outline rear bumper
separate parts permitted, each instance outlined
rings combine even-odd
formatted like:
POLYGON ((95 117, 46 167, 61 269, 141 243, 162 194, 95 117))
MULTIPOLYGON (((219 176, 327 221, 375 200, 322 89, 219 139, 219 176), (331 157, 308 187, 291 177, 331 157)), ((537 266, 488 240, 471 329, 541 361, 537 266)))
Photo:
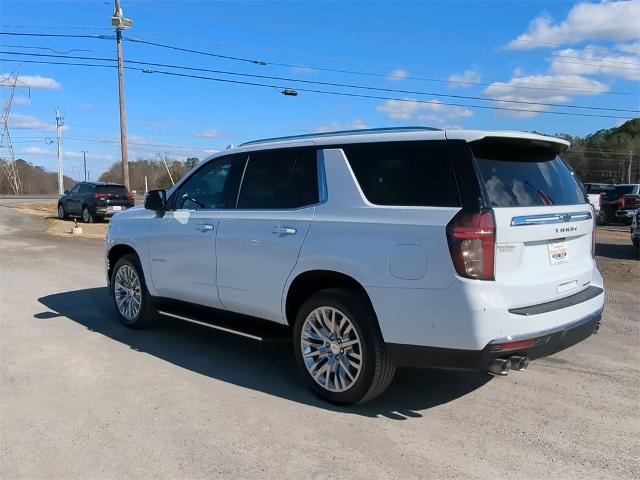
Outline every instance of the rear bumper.
POLYGON ((560 351, 570 347, 586 339, 594 333, 599 328, 603 309, 599 310, 574 322, 555 328, 543 331, 492 340, 481 350, 466 350, 391 343, 387 343, 387 349, 398 366, 402 366, 464 370, 485 370, 493 360, 500 358, 508 358, 515 355, 527 357, 531 360, 552 355, 560 351), (520 342, 528 346, 517 346, 514 342, 520 342), (509 348, 509 344, 513 344, 516 348, 509 348))
POLYGON ((630 210, 624 209, 619 209, 615 211, 615 216, 618 218, 632 219, 634 214, 636 210, 634 209, 630 210))
POLYGON ((121 206, 120 210, 116 210, 115 211, 114 206, 108 206, 102 207, 98 206, 100 207, 96 207, 96 215, 103 216, 110 216, 116 213, 127 210, 127 209, 131 207, 125 206, 121 206))

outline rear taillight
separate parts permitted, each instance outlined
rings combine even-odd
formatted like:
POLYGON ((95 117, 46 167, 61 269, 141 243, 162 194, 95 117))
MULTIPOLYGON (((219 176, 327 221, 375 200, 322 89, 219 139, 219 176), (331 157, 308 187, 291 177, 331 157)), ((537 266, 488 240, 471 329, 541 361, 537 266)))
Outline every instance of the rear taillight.
POLYGON ((461 276, 468 278, 484 280, 494 280, 495 225, 492 211, 483 211, 475 213, 461 211, 447 224, 447 234, 450 252, 456 272, 461 276))
POLYGON ((596 222, 595 209, 591 208, 594 210, 593 218, 592 237, 592 257, 595 258, 596 237, 596 222))
POLYGON ((130 200, 134 200, 134 195, 130 193, 129 192, 126 196, 127 199, 130 200))
POLYGON ((107 198, 110 197, 110 194, 104 193, 95 193, 94 196, 97 199, 103 198, 107 198))
POLYGON ((618 199, 618 203, 619 207, 623 208, 625 203, 625 199, 624 195, 620 195, 618 199))

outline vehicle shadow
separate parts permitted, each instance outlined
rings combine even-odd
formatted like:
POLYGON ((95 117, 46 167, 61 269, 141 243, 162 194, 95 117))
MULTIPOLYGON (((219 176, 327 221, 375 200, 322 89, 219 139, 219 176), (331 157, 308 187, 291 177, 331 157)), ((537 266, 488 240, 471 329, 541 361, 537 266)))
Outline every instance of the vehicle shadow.
POLYGON ((307 388, 295 363, 290 341, 258 342, 200 326, 177 321, 163 320, 155 328, 146 330, 132 330, 120 325, 105 286, 59 293, 39 298, 39 302, 49 309, 34 316, 43 320, 62 316, 124 344, 137 351, 144 352, 183 368, 223 381, 320 408, 372 417, 384 416, 391 419, 402 420, 423 416, 420 412, 463 396, 479 388, 490 380, 490 376, 472 372, 450 372, 403 368, 398 369, 394 382, 383 395, 361 406, 337 407, 319 399, 307 388))
POLYGON ((606 243, 596 243, 595 254, 596 256, 620 260, 632 260, 638 258, 638 252, 630 242, 628 244, 606 243))

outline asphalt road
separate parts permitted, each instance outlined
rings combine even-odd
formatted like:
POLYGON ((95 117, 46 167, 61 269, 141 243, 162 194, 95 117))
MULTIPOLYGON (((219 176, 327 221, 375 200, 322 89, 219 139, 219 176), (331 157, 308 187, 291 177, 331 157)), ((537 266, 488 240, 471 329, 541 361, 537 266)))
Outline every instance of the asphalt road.
POLYGON ((370 403, 352 408, 336 408, 317 399, 304 385, 296 369, 288 343, 260 343, 193 325, 167 322, 150 331, 131 331, 118 324, 105 287, 102 242, 82 239, 50 237, 43 234, 43 221, 0 205, 0 479, 205 478, 243 479, 292 478, 433 478, 576 479, 640 477, 640 388, 638 263, 625 236, 612 240, 601 234, 598 261, 608 283, 608 300, 601 333, 551 358, 532 362, 528 370, 493 379, 481 374, 401 369, 388 392, 370 403))

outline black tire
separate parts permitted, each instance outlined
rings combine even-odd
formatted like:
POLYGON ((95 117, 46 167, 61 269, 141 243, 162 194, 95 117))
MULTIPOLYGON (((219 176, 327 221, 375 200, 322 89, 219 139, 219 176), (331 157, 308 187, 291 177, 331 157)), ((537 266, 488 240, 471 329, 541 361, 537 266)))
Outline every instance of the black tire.
POLYGON ((362 294, 354 290, 336 288, 323 290, 314 294, 302 305, 297 314, 294 329, 293 341, 296 360, 305 380, 318 396, 332 403, 340 405, 348 405, 365 402, 384 392, 391 382, 395 373, 395 365, 386 349, 375 314, 367 299, 363 298, 362 294), (360 340, 361 346, 360 350, 362 358, 361 370, 353 383, 347 390, 338 392, 329 390, 318 383, 307 369, 303 355, 301 340, 303 333, 303 326, 308 316, 318 307, 330 307, 338 310, 348 317, 356 331, 360 340))
POLYGON ((143 273, 138 257, 133 254, 126 254, 119 259, 114 266, 110 280, 110 295, 121 322, 126 326, 133 329, 152 327, 157 321, 157 312, 147 288, 143 273), (139 311, 131 318, 126 317, 119 307, 116 298, 116 280, 119 270, 126 267, 131 268, 135 273, 139 282, 141 299, 139 311))
POLYGON ((607 225, 610 221, 610 216, 606 210, 605 209, 601 209, 598 214, 597 220, 597 224, 602 226, 607 225))
POLYGON ((58 219, 63 220, 67 219, 68 217, 68 215, 62 203, 58 204, 58 219))
POLYGON ((94 223, 94 215, 89 207, 85 205, 82 209, 82 219, 84 223, 94 223))

